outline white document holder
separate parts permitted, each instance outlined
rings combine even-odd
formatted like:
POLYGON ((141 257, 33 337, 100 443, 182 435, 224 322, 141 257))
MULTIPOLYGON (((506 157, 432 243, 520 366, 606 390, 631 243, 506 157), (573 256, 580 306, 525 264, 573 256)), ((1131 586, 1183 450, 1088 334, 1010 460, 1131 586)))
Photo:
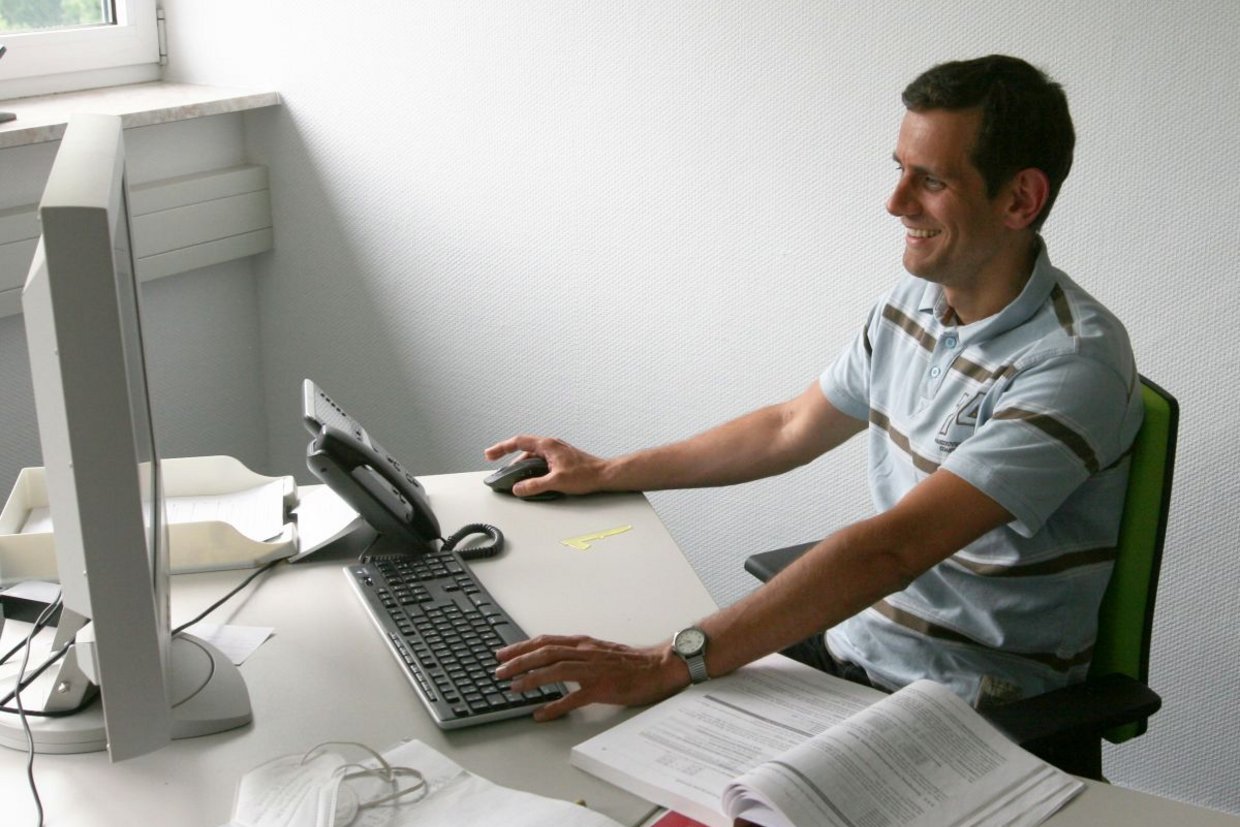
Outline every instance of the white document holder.
MULTIPOLYGON (((171 570, 178 573, 253 567, 295 555, 298 549, 297 525, 288 513, 297 504, 297 487, 292 477, 269 477, 253 472, 235 458, 223 456, 162 459, 164 497, 209 497, 243 492, 278 480, 283 482, 283 528, 279 535, 265 541, 257 541, 243 535, 230 523, 215 520, 173 524, 169 526, 171 570)), ((29 467, 21 470, 0 517, 0 580, 7 583, 32 579, 55 580, 57 575, 52 532, 20 533, 31 511, 49 505, 43 467, 29 467)))

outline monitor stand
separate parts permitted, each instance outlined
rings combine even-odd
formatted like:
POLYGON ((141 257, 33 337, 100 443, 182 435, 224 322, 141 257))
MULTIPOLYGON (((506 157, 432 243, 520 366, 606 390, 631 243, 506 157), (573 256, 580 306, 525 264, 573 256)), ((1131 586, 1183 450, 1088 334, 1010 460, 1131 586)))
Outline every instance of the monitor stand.
MULTIPOLYGON (((198 737, 243 726, 252 720, 250 701, 244 681, 237 667, 212 645, 191 635, 181 634, 173 639, 170 648, 173 739, 198 737)), ((102 751, 107 745, 102 706, 95 698, 86 707, 71 715, 60 717, 27 716, 35 753, 66 754, 102 751)), ((23 691, 22 699, 28 710, 55 708, 55 690, 63 672, 50 670, 23 691), (52 698, 36 706, 29 698, 52 698), (51 673, 50 685, 42 685, 51 673)), ((26 751, 30 745, 18 714, 0 712, 0 746, 26 751)), ((16 679, 12 676, 0 682, 0 697, 9 693, 16 679)))

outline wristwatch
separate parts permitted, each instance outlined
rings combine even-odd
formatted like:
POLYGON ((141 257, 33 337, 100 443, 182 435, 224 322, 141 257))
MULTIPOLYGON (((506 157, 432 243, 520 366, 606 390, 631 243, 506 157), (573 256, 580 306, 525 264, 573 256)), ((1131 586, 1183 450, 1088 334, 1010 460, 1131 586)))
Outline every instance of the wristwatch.
POLYGON ((692 683, 696 684, 707 680, 708 676, 705 661, 705 653, 707 642, 707 637, 704 631, 695 626, 691 626, 677 632, 672 639, 672 649, 687 665, 692 683))

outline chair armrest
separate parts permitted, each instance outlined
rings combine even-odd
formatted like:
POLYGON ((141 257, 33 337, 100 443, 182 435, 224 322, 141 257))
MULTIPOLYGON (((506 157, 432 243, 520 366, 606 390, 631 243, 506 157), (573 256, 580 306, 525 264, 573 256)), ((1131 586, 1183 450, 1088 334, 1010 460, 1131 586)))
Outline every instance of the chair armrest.
POLYGON ((1141 682, 1122 674, 1108 674, 1066 687, 999 706, 982 710, 983 715, 1015 742, 1024 746, 1034 742, 1086 735, 1099 735, 1115 727, 1145 720, 1162 706, 1160 696, 1141 682))
POLYGON ((815 545, 814 541, 764 552, 756 553, 746 558, 744 565, 745 570, 763 582, 769 581, 772 577, 815 545))
MULTIPOLYGON (((983 715, 1018 744, 1025 745, 1040 741, 1087 736, 1095 737, 1118 726, 1144 721, 1161 707, 1161 699, 1153 690, 1127 675, 1109 674, 1067 687, 985 710, 983 715)), ((769 580, 816 544, 811 542, 753 554, 745 560, 744 569, 764 583, 769 580)))

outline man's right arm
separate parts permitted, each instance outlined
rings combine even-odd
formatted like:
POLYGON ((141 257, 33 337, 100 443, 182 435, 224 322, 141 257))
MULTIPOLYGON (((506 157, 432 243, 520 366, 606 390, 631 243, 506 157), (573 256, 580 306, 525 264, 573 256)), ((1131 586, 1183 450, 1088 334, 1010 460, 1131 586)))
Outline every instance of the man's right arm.
POLYGON ((542 456, 548 461, 549 474, 520 483, 513 492, 526 497, 550 489, 567 494, 583 494, 598 491, 640 491, 730 485, 776 475, 808 463, 862 430, 866 423, 843 414, 826 399, 817 381, 795 398, 757 410, 685 440, 609 459, 592 456, 558 439, 519 435, 489 447, 484 454, 492 461, 516 451, 542 456))

